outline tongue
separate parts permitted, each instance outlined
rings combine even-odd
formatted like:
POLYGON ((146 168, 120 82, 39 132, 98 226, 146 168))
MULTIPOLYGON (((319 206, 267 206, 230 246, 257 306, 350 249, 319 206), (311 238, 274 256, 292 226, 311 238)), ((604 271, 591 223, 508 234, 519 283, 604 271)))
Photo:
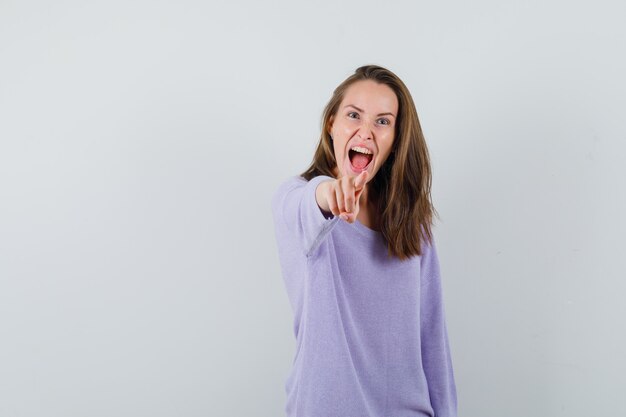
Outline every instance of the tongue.
POLYGON ((351 161, 353 166, 358 169, 363 169, 369 162, 369 157, 363 154, 356 153, 353 157, 351 161))

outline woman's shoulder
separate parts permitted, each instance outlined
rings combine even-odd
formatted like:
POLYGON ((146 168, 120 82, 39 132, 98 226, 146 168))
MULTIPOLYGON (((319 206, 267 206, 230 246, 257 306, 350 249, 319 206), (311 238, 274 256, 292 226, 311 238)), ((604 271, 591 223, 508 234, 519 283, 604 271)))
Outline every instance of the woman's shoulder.
POLYGON ((300 185, 305 183, 309 181, 308 180, 300 175, 292 175, 283 179, 279 184, 278 188, 284 187, 287 186, 300 185))
POLYGON ((274 190, 272 199, 276 199, 278 196, 291 189, 302 186, 308 181, 303 177, 299 175, 292 175, 280 181, 274 190))
POLYGON ((333 178, 325 175, 319 175, 314 177, 309 180, 301 175, 292 175, 282 180, 274 190, 273 199, 274 200, 283 194, 293 189, 300 188, 305 186, 309 183, 314 184, 326 180, 330 180, 333 178))

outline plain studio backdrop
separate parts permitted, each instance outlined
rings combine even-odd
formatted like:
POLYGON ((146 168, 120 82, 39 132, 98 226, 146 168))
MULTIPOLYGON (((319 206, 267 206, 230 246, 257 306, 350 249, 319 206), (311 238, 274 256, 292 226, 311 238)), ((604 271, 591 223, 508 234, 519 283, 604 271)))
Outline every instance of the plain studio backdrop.
POLYGON ((414 98, 432 158, 434 204, 440 215, 434 227, 440 258, 447 318, 461 417, 626 415, 626 327, 625 180, 626 44, 625 7, 621 1, 326 2, 84 1, 34 2, 0 0, 0 416, 131 416, 284 416, 284 384, 294 353, 292 315, 279 268, 269 198, 280 183, 308 167, 319 137, 321 113, 334 88, 360 65, 377 64, 391 69, 406 83, 414 98))

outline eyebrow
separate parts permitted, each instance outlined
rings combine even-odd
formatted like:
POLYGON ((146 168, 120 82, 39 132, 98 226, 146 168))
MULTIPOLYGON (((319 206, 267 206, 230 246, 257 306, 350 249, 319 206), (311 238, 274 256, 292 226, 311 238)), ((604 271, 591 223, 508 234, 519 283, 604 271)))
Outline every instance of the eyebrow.
MULTIPOLYGON (((352 107, 357 110, 361 112, 365 112, 363 110, 359 108, 354 105, 350 104, 347 105, 343 107, 345 108, 348 107, 352 107)), ((392 113, 389 112, 385 113, 381 113, 376 116, 390 115, 394 117, 395 118, 396 116, 392 113)))

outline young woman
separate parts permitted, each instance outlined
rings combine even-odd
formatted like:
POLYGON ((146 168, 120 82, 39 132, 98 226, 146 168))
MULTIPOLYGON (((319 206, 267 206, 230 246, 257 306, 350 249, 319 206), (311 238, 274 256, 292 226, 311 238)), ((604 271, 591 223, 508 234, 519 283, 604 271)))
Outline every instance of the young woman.
POLYGON ((289 417, 391 417, 418 416, 457 417, 457 397, 445 318, 439 264, 431 226, 434 210, 430 197, 431 173, 428 152, 412 97, 403 82, 392 72, 379 66, 367 65, 359 68, 336 88, 323 113, 321 137, 310 167, 301 175, 291 177, 280 185, 272 197, 272 207, 279 257, 284 281, 294 315, 296 350, 291 371, 285 383, 287 398, 285 410, 289 417))

